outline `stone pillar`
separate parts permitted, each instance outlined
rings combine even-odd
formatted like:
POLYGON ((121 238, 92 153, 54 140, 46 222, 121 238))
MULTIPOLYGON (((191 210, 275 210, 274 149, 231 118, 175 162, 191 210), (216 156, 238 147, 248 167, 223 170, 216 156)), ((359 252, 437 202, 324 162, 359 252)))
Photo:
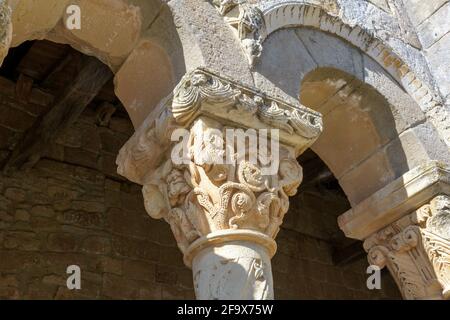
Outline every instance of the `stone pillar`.
POLYGON ((397 180, 339 218, 340 226, 348 236, 364 240, 364 247, 368 254, 369 263, 382 268, 387 267, 405 299, 450 299, 450 201, 449 192, 450 172, 448 167, 441 163, 432 162, 421 167, 416 168, 397 180))
POLYGON ((206 69, 197 69, 184 77, 173 93, 154 111, 120 152, 118 159, 119 173, 142 185, 146 209, 151 217, 164 220, 169 223, 178 245, 184 256, 184 263, 193 270, 194 284, 197 299, 273 299, 273 284, 270 260, 276 251, 275 238, 289 206, 289 197, 295 194, 302 178, 302 169, 295 158, 316 140, 322 129, 321 115, 302 106, 294 106, 272 99, 253 89, 216 75, 206 69))

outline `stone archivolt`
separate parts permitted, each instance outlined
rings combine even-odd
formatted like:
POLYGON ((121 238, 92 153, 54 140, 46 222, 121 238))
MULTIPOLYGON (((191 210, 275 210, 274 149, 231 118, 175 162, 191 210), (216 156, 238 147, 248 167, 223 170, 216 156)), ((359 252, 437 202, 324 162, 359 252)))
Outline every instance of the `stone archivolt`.
POLYGON ((450 198, 445 195, 440 195, 410 214, 398 220, 370 237, 364 242, 364 246, 368 253, 369 262, 382 268, 386 266, 393 276, 405 299, 450 299, 450 260, 449 256, 450 246, 450 198))
MULTIPOLYGON (((276 251, 273 239, 276 235, 284 215, 288 209, 288 197, 294 195, 302 177, 302 170, 295 158, 317 138, 322 129, 321 115, 303 107, 289 105, 267 97, 257 91, 216 75, 205 69, 198 69, 186 75, 175 89, 172 95, 161 104, 159 109, 144 124, 123 148, 118 156, 119 173, 134 181, 142 184, 147 211, 153 218, 164 218, 171 226, 180 248, 185 254, 185 261, 189 266, 191 257, 188 248, 194 241, 220 231, 250 230, 248 233, 234 232, 233 238, 252 238, 258 232, 259 241, 264 243, 272 254, 276 251), (213 157, 224 156, 223 151, 231 146, 222 141, 226 135, 225 130, 231 128, 278 129, 280 142, 278 174, 265 177, 261 172, 262 162, 252 163, 248 160, 253 148, 245 147, 245 154, 231 154, 234 164, 227 164, 223 161, 205 163, 194 156, 200 151, 213 157), (181 156, 188 160, 186 164, 178 165, 173 163, 169 153, 173 151, 174 144, 171 140, 171 133, 178 128, 189 128, 188 153, 181 156)), ((259 147, 256 159, 262 159, 259 147)))

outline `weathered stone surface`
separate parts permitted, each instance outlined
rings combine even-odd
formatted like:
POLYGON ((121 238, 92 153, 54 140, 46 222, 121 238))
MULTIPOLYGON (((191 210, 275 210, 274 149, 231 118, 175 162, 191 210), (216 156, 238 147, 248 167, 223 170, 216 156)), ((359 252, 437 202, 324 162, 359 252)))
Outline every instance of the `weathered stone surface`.
POLYGON ((450 67, 450 63, 448 59, 442 59, 450 54, 450 33, 448 33, 441 38, 431 47, 427 51, 427 58, 429 62, 430 67, 434 74, 435 80, 439 85, 442 95, 446 98, 450 93, 450 86, 448 85, 449 81, 448 75, 449 75, 448 71, 450 67))
POLYGON ((9 48, 11 44, 12 36, 11 10, 10 6, 8 5, 7 1, 2 1, 0 4, 0 61, 0 65, 1 65, 8 52, 9 48))
POLYGON ((392 274, 405 299, 450 299, 450 265, 449 260, 440 258, 446 256, 450 243, 450 236, 447 231, 449 227, 449 197, 445 195, 438 195, 411 213, 386 226, 365 240, 364 246, 368 253, 368 259, 370 263, 382 268, 386 266, 392 274), (435 227, 440 224, 443 228, 435 227))
POLYGON ((13 26, 13 40, 12 45, 16 46, 26 40, 39 38, 43 37, 55 26, 62 16, 69 1, 70 0, 54 0, 42 2, 43 1, 22 1, 14 0, 10 2, 13 10, 12 18, 13 26), (40 14, 36 14, 36 12, 40 12, 40 14))
POLYGON ((439 8, 449 0, 435 0, 431 1, 411 0, 405 0, 406 7, 408 11, 410 17, 416 26, 419 25, 432 15, 439 8))
POLYGON ((450 16, 450 2, 441 7, 430 17, 421 24, 418 28, 418 33, 422 43, 425 49, 427 49, 433 45, 437 41, 450 31, 450 23, 447 22, 450 16))
MULTIPOLYGON (((98 57, 116 73, 115 90, 138 131, 138 147, 127 160, 131 180, 147 185, 145 196, 150 213, 168 221, 175 235, 175 242, 168 226, 146 219, 141 191, 117 175, 114 160, 119 148, 133 132, 133 126, 126 118, 112 117, 108 127, 97 128, 94 112, 85 115, 52 146, 35 168, 26 174, 0 175, 0 270, 8 274, 0 277, 0 298, 125 298, 132 299, 163 298, 172 299, 193 297, 192 280, 175 247, 177 241, 183 251, 198 236, 235 228, 230 224, 208 221, 207 232, 198 225, 188 228, 200 215, 191 208, 200 205, 191 198, 181 202, 192 181, 199 183, 196 192, 205 192, 213 210, 220 203, 217 189, 225 182, 208 179, 209 171, 198 180, 191 166, 181 174, 176 167, 172 176, 149 183, 160 163, 148 161, 151 157, 141 157, 140 151, 163 157, 169 149, 160 147, 161 138, 155 132, 169 134, 170 130, 145 122, 166 105, 160 103, 186 73, 203 65, 239 90, 256 84, 257 88, 243 92, 274 102, 266 94, 297 106, 299 97, 303 104, 323 113, 325 132, 313 148, 337 177, 353 207, 340 221, 343 230, 350 236, 365 239, 388 224, 395 225, 404 213, 426 203, 445 184, 432 178, 402 185, 406 172, 431 160, 449 161, 449 102, 448 55, 449 5, 447 0, 417 1, 352 0, 253 0, 240 3, 190 0, 157 1, 139 0, 78 0, 82 13, 82 29, 69 31, 64 26, 66 1, 7 1, 12 10, 11 22, 6 2, 0 0, 0 63, 10 47, 30 39, 45 38, 70 45, 81 52, 98 57), (86 281, 84 292, 69 292, 64 288, 65 267, 79 263, 86 281), (157 193, 167 186, 172 195, 169 214, 164 210, 167 199, 157 193), (176 184, 186 179, 185 189, 176 184), (423 183, 428 191, 419 191, 423 183)), ((276 297, 331 298, 373 298, 398 296, 392 284, 379 293, 366 291, 364 274, 367 265, 360 260, 344 269, 331 264, 331 244, 282 229, 279 240, 279 256, 273 260, 276 297)), ((28 105, 17 100, 20 89, 13 80, 0 79, 0 162, 6 159, 23 132, 32 126, 39 115, 47 111, 53 97, 36 88, 31 89, 28 105)), ((221 108, 223 102, 234 104, 243 96, 207 96, 212 91, 198 91, 186 82, 186 86, 207 99, 210 106, 200 105, 200 112, 233 126, 265 128, 270 125, 236 110, 221 108)), ((326 238, 328 230, 336 230, 335 218, 341 207, 324 200, 317 208, 331 207, 314 220, 308 206, 292 208, 297 217, 284 226, 315 236, 326 238), (323 218, 322 229, 317 231, 317 221, 323 218)), ((417 245, 400 250, 415 250, 430 263, 442 288, 442 297, 448 298, 447 271, 434 258, 429 240, 424 251, 417 245)), ((207 279, 217 277, 209 271, 217 256, 205 251, 206 258, 193 266, 195 270, 204 271, 195 282, 207 296, 217 296, 207 279)), ((440 213, 419 222, 425 241, 431 232, 448 241, 446 214, 440 213)), ((245 251, 243 239, 235 239, 244 252, 238 269, 254 270, 247 262, 253 259, 268 261, 263 250, 245 251)), ((297 156, 308 146, 292 132, 282 134, 283 143, 303 146, 295 150, 297 156)), ((406 296, 403 284, 392 273, 405 297, 438 297, 434 280, 432 289, 406 296)), ((263 227, 252 217, 237 225, 238 230, 259 230, 263 227)), ((256 192, 242 192, 233 204, 243 206, 256 192)), ((310 188, 306 203, 320 201, 320 190, 310 188)), ((282 108, 283 120, 294 121, 287 105, 282 108)), ((389 250, 394 258, 400 253, 394 248, 377 240, 389 250)), ((184 111, 170 109, 176 119, 184 111)), ((284 208, 275 215, 280 220, 288 208, 284 208)), ((231 267, 230 275, 240 278, 240 273, 231 267)), ((270 276, 264 275, 266 282, 271 289, 270 276)), ((262 291, 255 287, 250 297, 262 291)), ((447 213, 445 204, 437 211, 447 213)), ((237 183, 235 178, 227 178, 227 182, 237 183)), ((198 78, 194 86, 206 81, 198 78)), ((219 261, 219 270, 227 267, 219 261)), ((205 83, 216 83, 209 77, 205 83)), ((190 128, 191 122, 182 125, 190 128)))
POLYGON ((174 86, 172 66, 166 52, 161 49, 158 45, 148 40, 141 40, 122 66, 115 77, 116 93, 127 109, 135 128, 138 128, 145 118, 161 99, 167 95, 174 86), (148 86, 149 82, 154 85, 148 86))

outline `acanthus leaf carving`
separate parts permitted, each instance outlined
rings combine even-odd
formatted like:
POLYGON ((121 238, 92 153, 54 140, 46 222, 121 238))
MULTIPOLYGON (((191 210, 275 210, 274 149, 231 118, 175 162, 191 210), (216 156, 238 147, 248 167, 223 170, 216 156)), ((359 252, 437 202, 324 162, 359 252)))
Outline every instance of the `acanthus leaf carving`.
POLYGON ((7 54, 11 44, 12 38, 12 11, 9 5, 8 1, 0 1, 0 66, 3 62, 3 61, 7 54))
POLYGON ((163 100, 120 151, 117 161, 119 173, 131 180, 142 185, 145 207, 151 217, 164 220, 169 224, 178 246, 183 253, 185 264, 193 269, 197 298, 223 298, 232 297, 269 299, 273 297, 273 283, 270 260, 276 251, 276 237, 289 206, 289 197, 295 194, 303 176, 302 169, 295 158, 317 139, 322 129, 321 115, 305 107, 288 104, 265 95, 258 90, 215 74, 209 70, 199 68, 185 75, 170 96, 163 100), (228 275, 240 280, 232 286, 223 285, 228 275), (219 275, 226 271, 225 278, 219 275))
POLYGON ((438 196, 428 202, 414 212, 398 220, 365 240, 364 246, 368 253, 368 262, 382 268, 387 266, 398 285, 405 299, 423 299, 427 298, 440 299, 449 299, 450 278, 450 243, 448 235, 450 228, 449 200, 447 196, 438 196), (444 230, 448 233, 442 232, 444 230))
POLYGON ((294 195, 302 179, 302 170, 295 158, 294 154, 290 148, 282 147, 279 169, 276 177, 261 175, 261 164, 252 164, 243 157, 236 157, 241 160, 234 164, 219 164, 200 161, 195 157, 196 151, 191 149, 202 148, 215 154, 219 154, 215 148, 216 144, 211 144, 209 139, 204 139, 205 131, 211 130, 208 136, 223 132, 224 126, 215 121, 203 117, 196 120, 190 131, 190 140, 189 164, 175 166, 170 159, 157 169, 144 188, 144 197, 148 197, 147 191, 154 192, 157 187, 165 199, 166 207, 163 215, 158 217, 163 218, 170 224, 180 249, 184 252, 198 238, 217 231, 243 229, 256 231, 275 239, 289 205, 288 197, 294 195))

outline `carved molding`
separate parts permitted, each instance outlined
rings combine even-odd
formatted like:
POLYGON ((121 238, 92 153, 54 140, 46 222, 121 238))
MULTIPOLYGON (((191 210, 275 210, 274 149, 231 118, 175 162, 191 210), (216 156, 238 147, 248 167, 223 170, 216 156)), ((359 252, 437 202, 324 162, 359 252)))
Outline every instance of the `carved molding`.
POLYGON ((133 136, 120 151, 117 161, 119 173, 134 182, 144 185, 150 173, 162 164, 168 157, 167 153, 171 145, 171 135, 174 130, 181 127, 188 128, 199 116, 206 116, 218 120, 223 124, 228 124, 232 127, 261 129, 274 128, 279 129, 279 135, 280 143, 293 148, 296 157, 311 145, 318 137, 322 130, 322 118, 320 114, 310 109, 300 105, 295 106, 267 96, 257 90, 243 85, 227 78, 217 75, 206 69, 200 68, 185 75, 169 97, 163 100, 157 108, 152 112, 133 136))
POLYGON ((450 299, 450 261, 449 257, 450 251, 450 198, 445 195, 439 195, 412 213, 400 219, 374 234, 363 242, 368 255, 369 262, 382 268, 386 266, 394 278, 405 299, 450 299))
POLYGON ((347 237, 364 240, 377 231, 398 220, 435 197, 440 194, 450 194, 450 167, 446 163, 432 160, 422 164, 414 168, 358 204, 338 217, 338 224, 347 237))
POLYGON ((232 299, 243 300, 270 300, 274 299, 272 272, 271 268, 270 257, 266 252, 256 245, 242 241, 215 247, 211 247, 195 257, 193 264, 193 282, 197 298, 201 300, 228 300, 232 299))
POLYGON ((219 12, 236 32, 241 42, 243 49, 247 56, 251 66, 253 66, 257 58, 259 58, 263 50, 262 43, 265 31, 265 21, 261 10, 255 5, 246 0, 211 0, 211 3, 217 8, 219 12))

